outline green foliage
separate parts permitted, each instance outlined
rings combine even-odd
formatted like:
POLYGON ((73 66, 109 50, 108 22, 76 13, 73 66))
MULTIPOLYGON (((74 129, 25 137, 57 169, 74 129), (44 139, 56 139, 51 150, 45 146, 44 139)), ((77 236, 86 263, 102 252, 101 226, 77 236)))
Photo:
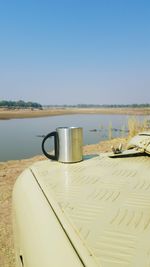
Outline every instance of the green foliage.
POLYGON ((42 109, 42 105, 38 103, 34 102, 26 102, 22 100, 16 101, 9 101, 3 100, 1 101, 0 102, 0 107, 15 108, 35 108, 42 109))

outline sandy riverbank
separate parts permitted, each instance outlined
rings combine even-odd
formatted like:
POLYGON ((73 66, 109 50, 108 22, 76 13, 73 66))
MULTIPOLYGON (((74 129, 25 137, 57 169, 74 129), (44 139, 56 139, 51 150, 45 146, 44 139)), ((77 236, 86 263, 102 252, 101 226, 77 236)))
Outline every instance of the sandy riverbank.
POLYGON ((134 115, 150 115, 150 108, 62 108, 64 109, 58 108, 53 108, 40 110, 22 109, 9 110, 0 108, 0 119, 3 120, 7 119, 24 118, 47 117, 45 116, 69 115, 72 114, 115 114, 134 115))
MULTIPOLYGON (((0 162, 0 216, 1 220, 0 221, 0 266, 7 267, 15 267, 14 258, 13 240, 12 235, 12 223, 11 212, 12 194, 12 190, 17 177, 18 177, 21 172, 26 168, 27 168, 32 164, 37 161, 47 159, 43 156, 36 156, 36 157, 28 159, 23 160, 19 160, 4 162, 0 162)), ((111 145, 119 145, 120 141, 125 147, 127 140, 125 139, 114 139, 110 141, 103 141, 95 145, 91 145, 85 146, 83 150, 84 154, 100 153, 101 152, 111 151, 111 145)))

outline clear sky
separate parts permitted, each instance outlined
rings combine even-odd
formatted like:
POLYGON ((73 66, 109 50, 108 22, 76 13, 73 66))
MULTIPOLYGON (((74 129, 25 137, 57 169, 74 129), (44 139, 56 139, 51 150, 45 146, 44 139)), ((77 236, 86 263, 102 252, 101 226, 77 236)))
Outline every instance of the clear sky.
POLYGON ((105 104, 120 104, 143 103, 150 103, 150 0, 34 0, 0 0, 0 99, 13 100, 37 101, 43 104, 76 104, 80 103, 105 104))

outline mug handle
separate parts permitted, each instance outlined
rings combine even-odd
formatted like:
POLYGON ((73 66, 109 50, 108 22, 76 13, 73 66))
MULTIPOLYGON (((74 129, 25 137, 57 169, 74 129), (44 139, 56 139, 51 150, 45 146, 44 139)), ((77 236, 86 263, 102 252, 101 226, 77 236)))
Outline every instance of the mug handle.
POLYGON ((52 160, 58 160, 58 135, 56 131, 54 132, 52 132, 46 135, 43 140, 42 143, 42 150, 43 152, 46 157, 52 160), (53 136, 54 138, 54 155, 49 155, 51 154, 47 153, 44 146, 45 142, 45 141, 49 138, 53 136))

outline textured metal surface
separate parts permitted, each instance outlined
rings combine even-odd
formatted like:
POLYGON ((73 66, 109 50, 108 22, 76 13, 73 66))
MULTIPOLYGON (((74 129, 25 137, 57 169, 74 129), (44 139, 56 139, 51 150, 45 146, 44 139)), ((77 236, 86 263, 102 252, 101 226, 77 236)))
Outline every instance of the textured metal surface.
POLYGON ((74 242, 71 232, 73 229, 78 241, 75 245, 78 251, 78 242, 83 244, 95 262, 95 266, 108 267, 128 267, 126 266, 146 267, 150 267, 150 157, 145 156, 126 158, 117 158, 113 159, 108 157, 106 153, 97 157, 75 164, 64 164, 56 162, 44 161, 33 165, 32 171, 43 191, 46 195, 63 225, 72 241, 74 242))

